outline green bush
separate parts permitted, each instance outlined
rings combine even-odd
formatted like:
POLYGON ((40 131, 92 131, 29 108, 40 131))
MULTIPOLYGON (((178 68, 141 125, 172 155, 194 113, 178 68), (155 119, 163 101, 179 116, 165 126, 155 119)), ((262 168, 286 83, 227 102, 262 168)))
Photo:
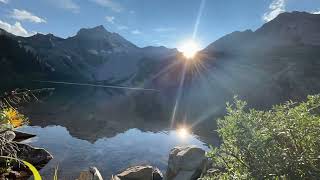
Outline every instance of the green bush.
POLYGON ((213 148, 207 155, 212 158, 215 171, 207 175, 204 179, 320 179, 320 117, 319 113, 320 99, 319 95, 314 96, 308 96, 307 101, 299 103, 295 103, 290 101, 282 105, 274 106, 270 111, 261 111, 253 109, 247 110, 245 102, 236 98, 233 105, 227 104, 227 115, 222 119, 218 120, 218 132, 221 137, 223 142, 219 148, 213 148))

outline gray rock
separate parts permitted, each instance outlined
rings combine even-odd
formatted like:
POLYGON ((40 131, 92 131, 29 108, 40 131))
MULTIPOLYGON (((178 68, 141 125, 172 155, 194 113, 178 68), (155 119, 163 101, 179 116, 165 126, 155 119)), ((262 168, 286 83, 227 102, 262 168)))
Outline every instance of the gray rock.
POLYGON ((50 161, 53 157, 49 152, 42 148, 38 148, 25 144, 17 143, 18 148, 19 150, 17 153, 17 157, 20 159, 22 159, 30 163, 36 167, 38 169, 40 169, 50 161))
POLYGON ((162 180, 163 178, 163 176, 159 169, 151 166, 133 166, 135 167, 131 167, 111 178, 111 180, 162 180))
MULTIPOLYGON (((16 154, 18 159, 23 160, 33 165, 36 169, 40 170, 42 168, 53 158, 51 154, 44 149, 42 148, 37 148, 26 144, 16 143, 14 141, 14 146, 16 150, 17 148, 17 152, 16 154)), ((18 176, 16 179, 27 179, 32 175, 30 170, 27 167, 16 161, 12 161, 11 163, 12 167, 12 171, 20 172, 19 173, 14 175, 18 176)), ((3 167, 6 162, 4 158, 0 158, 0 168, 2 165, 3 167)), ((9 176, 13 176, 14 174, 9 174, 9 176)), ((8 154, 4 154, 5 157, 8 154)), ((10 179, 14 179, 16 178, 8 178, 10 179)), ((0 178, 1 180, 1 175, 0 178)))
POLYGON ((3 133, 4 138, 8 141, 10 142, 14 140, 16 136, 15 132, 11 131, 7 131, 3 133))
POLYGON ((184 147, 176 147, 171 150, 169 157, 168 166, 166 176, 167 180, 194 180, 200 177, 202 172, 203 172, 206 167, 207 162, 207 158, 205 156, 205 152, 203 149, 199 148, 196 146, 186 146, 184 147))
MULTIPOLYGON (((195 169, 194 171, 180 171, 174 178, 174 180, 187 180, 192 179, 189 177, 193 177, 196 172, 195 173, 195 169)), ((196 178, 191 178, 194 179, 198 179, 196 178)))

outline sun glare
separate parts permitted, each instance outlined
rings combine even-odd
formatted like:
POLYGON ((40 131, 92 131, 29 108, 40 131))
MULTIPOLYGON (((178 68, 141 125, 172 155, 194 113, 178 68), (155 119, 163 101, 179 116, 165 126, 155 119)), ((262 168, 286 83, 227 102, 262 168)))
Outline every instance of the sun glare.
POLYGON ((184 127, 181 127, 177 129, 177 132, 178 136, 182 138, 186 138, 189 134, 189 130, 188 129, 184 127))
POLYGON ((196 55, 200 48, 199 47, 198 43, 196 41, 192 40, 188 40, 182 43, 181 44, 178 49, 179 51, 183 53, 183 54, 187 59, 191 59, 196 55))

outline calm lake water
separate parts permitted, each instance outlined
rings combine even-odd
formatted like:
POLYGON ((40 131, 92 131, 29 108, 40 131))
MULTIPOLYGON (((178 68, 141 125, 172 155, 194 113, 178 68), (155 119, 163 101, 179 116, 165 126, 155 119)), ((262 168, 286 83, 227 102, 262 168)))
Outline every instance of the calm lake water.
MULTIPOLYGON (((161 109, 159 105, 145 104, 143 102, 150 98, 150 94, 144 99, 143 95, 137 99, 133 92, 128 92, 123 93, 115 92, 110 92, 100 88, 85 88, 60 86, 55 89, 50 96, 42 96, 40 102, 31 103, 20 110, 30 118, 30 125, 19 129, 22 131, 38 135, 35 138, 28 140, 30 144, 47 149, 54 157, 41 171, 41 173, 45 179, 52 179, 55 167, 59 164, 59 179, 74 179, 78 177, 80 171, 86 169, 90 166, 96 166, 101 172, 105 179, 109 179, 110 176, 132 165, 150 164, 159 168, 164 172, 166 168, 170 149, 178 145, 197 145, 207 150, 209 144, 218 145, 218 139, 211 129, 203 128, 207 131, 199 131, 203 127, 192 128, 191 132, 184 136, 179 133, 174 128, 170 128, 170 118, 164 112, 157 109, 161 109), (143 109, 149 109, 145 112, 143 109)), ((191 124, 192 122, 183 122, 183 124, 191 124)))

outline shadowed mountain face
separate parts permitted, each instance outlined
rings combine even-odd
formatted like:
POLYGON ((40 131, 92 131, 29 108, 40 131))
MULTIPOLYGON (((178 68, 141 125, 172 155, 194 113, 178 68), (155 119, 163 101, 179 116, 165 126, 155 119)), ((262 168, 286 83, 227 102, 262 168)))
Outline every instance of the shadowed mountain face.
MULTIPOLYGON (((118 79, 127 78, 134 75, 138 68, 137 66, 140 60, 147 57, 151 60, 155 60, 178 53, 175 49, 169 49, 162 47, 157 47, 139 48, 116 33, 109 32, 102 26, 98 26, 93 28, 81 29, 75 36, 65 39, 57 37, 51 34, 44 35, 40 34, 25 38, 15 36, 1 29, 0 37, 3 39, 5 38, 17 44, 21 50, 34 56, 38 63, 45 68, 46 71, 42 73, 46 75, 51 79, 73 79, 85 81, 100 80, 104 80, 112 78, 118 79)), ((17 62, 7 69, 13 72, 22 73, 18 67, 23 64, 17 62)), ((20 60, 21 62, 22 57, 16 57, 8 55, 7 61, 15 62, 20 60)), ((30 66, 35 65, 34 59, 25 56, 24 62, 30 63, 30 66)), ((10 52, 13 54, 17 47, 12 47, 10 52)), ((5 45, 5 41, 3 40, 0 43, 5 45)), ((43 77, 38 76, 38 79, 43 77)), ((6 57, 1 58, 5 59, 6 57)))
POLYGON ((13 39, 15 37, 5 32, 0 30, 0 80, 2 85, 8 85, 12 81, 16 79, 23 78, 46 77, 47 73, 49 70, 41 61, 37 56, 21 47, 17 41, 13 39))
POLYGON ((227 35, 221 38, 208 46, 204 51, 209 53, 216 52, 226 52, 235 54, 236 53, 253 53, 272 50, 275 48, 283 46, 320 46, 320 32, 319 34, 320 26, 320 15, 305 13, 307 12, 294 12, 290 13, 286 12, 281 14, 276 18, 269 22, 265 24, 254 32, 249 30, 242 32, 237 31, 227 35))

